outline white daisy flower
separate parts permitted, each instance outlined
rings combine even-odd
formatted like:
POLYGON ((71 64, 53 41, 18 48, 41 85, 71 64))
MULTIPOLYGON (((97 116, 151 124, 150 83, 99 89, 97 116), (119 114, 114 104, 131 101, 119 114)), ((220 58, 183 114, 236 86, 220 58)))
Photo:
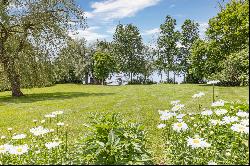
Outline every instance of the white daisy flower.
POLYGON ((39 120, 34 119, 33 122, 35 123, 39 120))
POLYGON ((217 109, 216 111, 215 109, 215 114, 218 115, 222 115, 227 113, 228 111, 225 109, 217 109))
POLYGON ((209 165, 217 165, 217 163, 213 161, 209 161, 208 164, 209 165))
POLYGON ((220 126, 221 122, 220 120, 210 119, 210 123, 215 126, 215 125, 219 124, 220 126))
POLYGON ((199 94, 195 94, 191 97, 194 98, 199 98, 205 95, 205 93, 201 92, 197 93, 199 94))
POLYGON ((57 116, 54 114, 47 114, 43 117, 48 118, 55 118, 57 116))
POLYGON ((173 129, 174 130, 178 132, 182 131, 180 130, 184 131, 188 129, 188 127, 186 123, 182 122, 177 122, 179 123, 175 123, 172 125, 173 129))
POLYGON ((233 124, 231 128, 232 130, 240 133, 244 133, 249 134, 249 127, 239 124, 233 124))
POLYGON ((20 134, 13 136, 12 139, 22 139, 26 138, 26 134, 20 134))
POLYGON ((14 146, 10 149, 9 148, 9 153, 12 154, 17 155, 21 155, 28 152, 28 148, 29 149, 27 144, 24 145, 14 146))
POLYGON ((249 117, 249 113, 248 112, 244 112, 241 110, 239 110, 239 111, 236 115, 240 117, 249 117))
POLYGON ((242 119, 240 122, 240 124, 245 126, 249 126, 249 119, 242 119))
POLYGON ((60 145, 60 142, 47 142, 49 143, 45 143, 45 146, 49 149, 54 148, 60 145))
POLYGON ((164 114, 168 114, 169 112, 169 110, 164 110, 166 111, 160 110, 158 110, 158 112, 160 115, 164 114))
POLYGON ((204 138, 190 138, 190 136, 187 140, 187 143, 189 147, 190 145, 193 149, 196 148, 206 148, 211 147, 211 144, 210 144, 205 141, 204 142, 204 138))
POLYGON ((187 115, 185 114, 179 114, 175 117, 178 119, 180 119, 184 117, 185 116, 187 115))
POLYGON ((56 112, 52 112, 51 114, 56 115, 60 115, 64 113, 63 111, 54 111, 56 112))
POLYGON ((178 105, 174 105, 171 110, 173 111, 177 111, 184 110, 182 109, 186 106, 182 104, 176 104, 178 105))
POLYGON ((174 100, 176 101, 171 101, 172 106, 173 105, 177 105, 180 101, 181 100, 174 100))
POLYGON ((5 145, 0 145, 0 154, 3 154, 7 152, 8 150, 5 145))
POLYGON ((59 122, 58 121, 57 126, 64 126, 64 123, 63 122, 59 122))
POLYGON ((219 80, 210 80, 212 81, 208 81, 207 84, 216 84, 220 82, 219 80))
POLYGON ((160 124, 156 127, 159 128, 163 128, 167 125, 165 124, 160 124))
POLYGON ((234 116, 229 117, 231 116, 226 116, 224 117, 223 117, 222 121, 226 123, 227 124, 234 122, 237 122, 238 121, 238 117, 234 116))
POLYGON ((4 135, 0 137, 0 139, 6 139, 6 135, 5 137, 4 135))
POLYGON ((217 101, 213 103, 212 104, 211 106, 213 107, 224 106, 225 102, 226 101, 220 100, 218 101, 217 101))
POLYGON ((41 120, 41 123, 45 123, 45 120, 41 120))
POLYGON ((202 111, 201 114, 202 115, 208 115, 209 116, 213 114, 213 111, 211 110, 204 110, 206 111, 202 111))
POLYGON ((35 128, 31 128, 30 131, 33 135, 38 136, 43 135, 50 132, 49 129, 44 128, 41 126, 39 126, 35 128))
POLYGON ((164 113, 160 116, 161 121, 162 120, 167 120, 171 118, 177 114, 170 112, 166 112, 164 113))
POLYGON ((7 128, 8 131, 12 131, 14 129, 12 128, 7 128))

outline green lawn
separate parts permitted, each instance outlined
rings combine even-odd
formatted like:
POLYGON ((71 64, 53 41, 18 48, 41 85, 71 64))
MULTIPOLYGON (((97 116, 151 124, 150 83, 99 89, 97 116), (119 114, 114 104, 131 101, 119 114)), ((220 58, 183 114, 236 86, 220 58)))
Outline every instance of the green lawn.
MULTIPOLYGON (((139 85, 117 86, 103 86, 64 84, 44 88, 22 89, 26 96, 19 98, 13 98, 10 96, 11 92, 0 92, 0 136, 7 133, 7 127, 12 127, 16 133, 28 132, 28 130, 33 124, 32 120, 35 119, 42 120, 44 115, 53 111, 60 110, 64 110, 65 114, 65 122, 70 125, 71 135, 75 138, 84 133, 84 124, 89 122, 88 115, 92 112, 120 112, 125 119, 135 121, 142 122, 145 126, 148 132, 149 146, 153 152, 156 163, 160 163, 165 159, 162 150, 162 141, 160 136, 160 132, 156 127, 160 121, 158 111, 160 109, 170 109, 170 101, 179 99, 181 103, 186 105, 186 110, 189 112, 197 112, 197 103, 192 99, 192 95, 201 91, 207 94, 200 100, 204 108, 210 105, 212 101, 212 87, 205 85, 192 85, 188 84, 174 85, 139 85)), ((249 99, 249 87, 217 87, 216 85, 215 90, 216 99, 222 99, 228 101, 235 101, 239 100, 244 102, 249 99)))

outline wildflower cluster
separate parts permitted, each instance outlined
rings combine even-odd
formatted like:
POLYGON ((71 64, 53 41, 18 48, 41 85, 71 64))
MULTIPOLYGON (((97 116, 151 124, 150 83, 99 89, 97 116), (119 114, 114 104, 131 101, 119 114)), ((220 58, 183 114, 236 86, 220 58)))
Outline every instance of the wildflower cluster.
MULTIPOLYGON (((165 141, 165 150, 166 154, 170 160, 171 164, 200 164, 204 165, 227 164, 247 164, 249 161, 248 139, 249 133, 249 105, 240 103, 231 103, 221 100, 212 103, 209 109, 205 108, 197 114, 191 112, 187 114, 187 110, 184 110, 184 104, 177 112, 176 105, 181 105, 179 99, 178 102, 174 101, 170 102, 173 106, 171 111, 163 111, 159 110, 160 118, 161 121, 157 128, 162 131, 162 135, 165 141)), ((204 93, 198 93, 193 96, 193 98, 198 98, 204 95, 204 93)))

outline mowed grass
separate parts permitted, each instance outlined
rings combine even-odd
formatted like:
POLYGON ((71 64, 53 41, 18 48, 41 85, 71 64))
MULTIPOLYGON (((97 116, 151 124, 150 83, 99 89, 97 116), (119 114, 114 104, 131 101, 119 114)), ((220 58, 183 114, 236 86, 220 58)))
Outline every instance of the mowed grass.
MULTIPOLYGON (((137 85, 115 86, 109 86, 65 84, 61 84, 50 87, 42 88, 23 89, 22 90, 26 96, 19 98, 11 98, 11 92, 0 92, 0 136, 6 134, 8 126, 13 128, 13 132, 18 133, 28 132, 33 125, 33 119, 44 120, 44 115, 53 111, 62 110, 65 112, 64 118, 64 122, 69 124, 71 140, 76 139, 78 136, 83 135, 86 128, 84 124, 88 123, 90 113, 97 112, 115 112, 120 113, 122 118, 128 121, 137 122, 141 122, 145 127, 148 132, 149 143, 148 146, 152 152, 156 163, 161 163, 165 162, 163 150, 163 142, 161 138, 161 131, 156 128, 160 121, 158 110, 165 110, 171 108, 170 102, 174 100, 180 100, 182 104, 185 104, 187 112, 197 112, 197 101, 192 99, 192 95, 201 91, 205 93, 205 96, 201 98, 202 107, 210 107, 212 100, 212 86, 187 84, 175 85, 168 84, 150 85, 137 85)), ((215 86, 215 92, 216 100, 221 99, 228 101, 239 101, 246 102, 249 98, 249 87, 221 87, 215 86)))

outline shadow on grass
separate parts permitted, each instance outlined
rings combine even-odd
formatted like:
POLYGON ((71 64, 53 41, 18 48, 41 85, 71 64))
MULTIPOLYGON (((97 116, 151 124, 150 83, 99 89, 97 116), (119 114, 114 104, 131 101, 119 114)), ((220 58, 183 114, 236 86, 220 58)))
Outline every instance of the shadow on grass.
POLYGON ((25 96, 20 97, 4 96, 0 96, 0 104, 1 102, 14 103, 30 103, 39 101, 50 100, 59 100, 76 98, 81 97, 98 96, 102 96, 111 95, 115 93, 92 93, 74 92, 55 92, 53 93, 39 93, 29 94, 25 94, 25 96))

